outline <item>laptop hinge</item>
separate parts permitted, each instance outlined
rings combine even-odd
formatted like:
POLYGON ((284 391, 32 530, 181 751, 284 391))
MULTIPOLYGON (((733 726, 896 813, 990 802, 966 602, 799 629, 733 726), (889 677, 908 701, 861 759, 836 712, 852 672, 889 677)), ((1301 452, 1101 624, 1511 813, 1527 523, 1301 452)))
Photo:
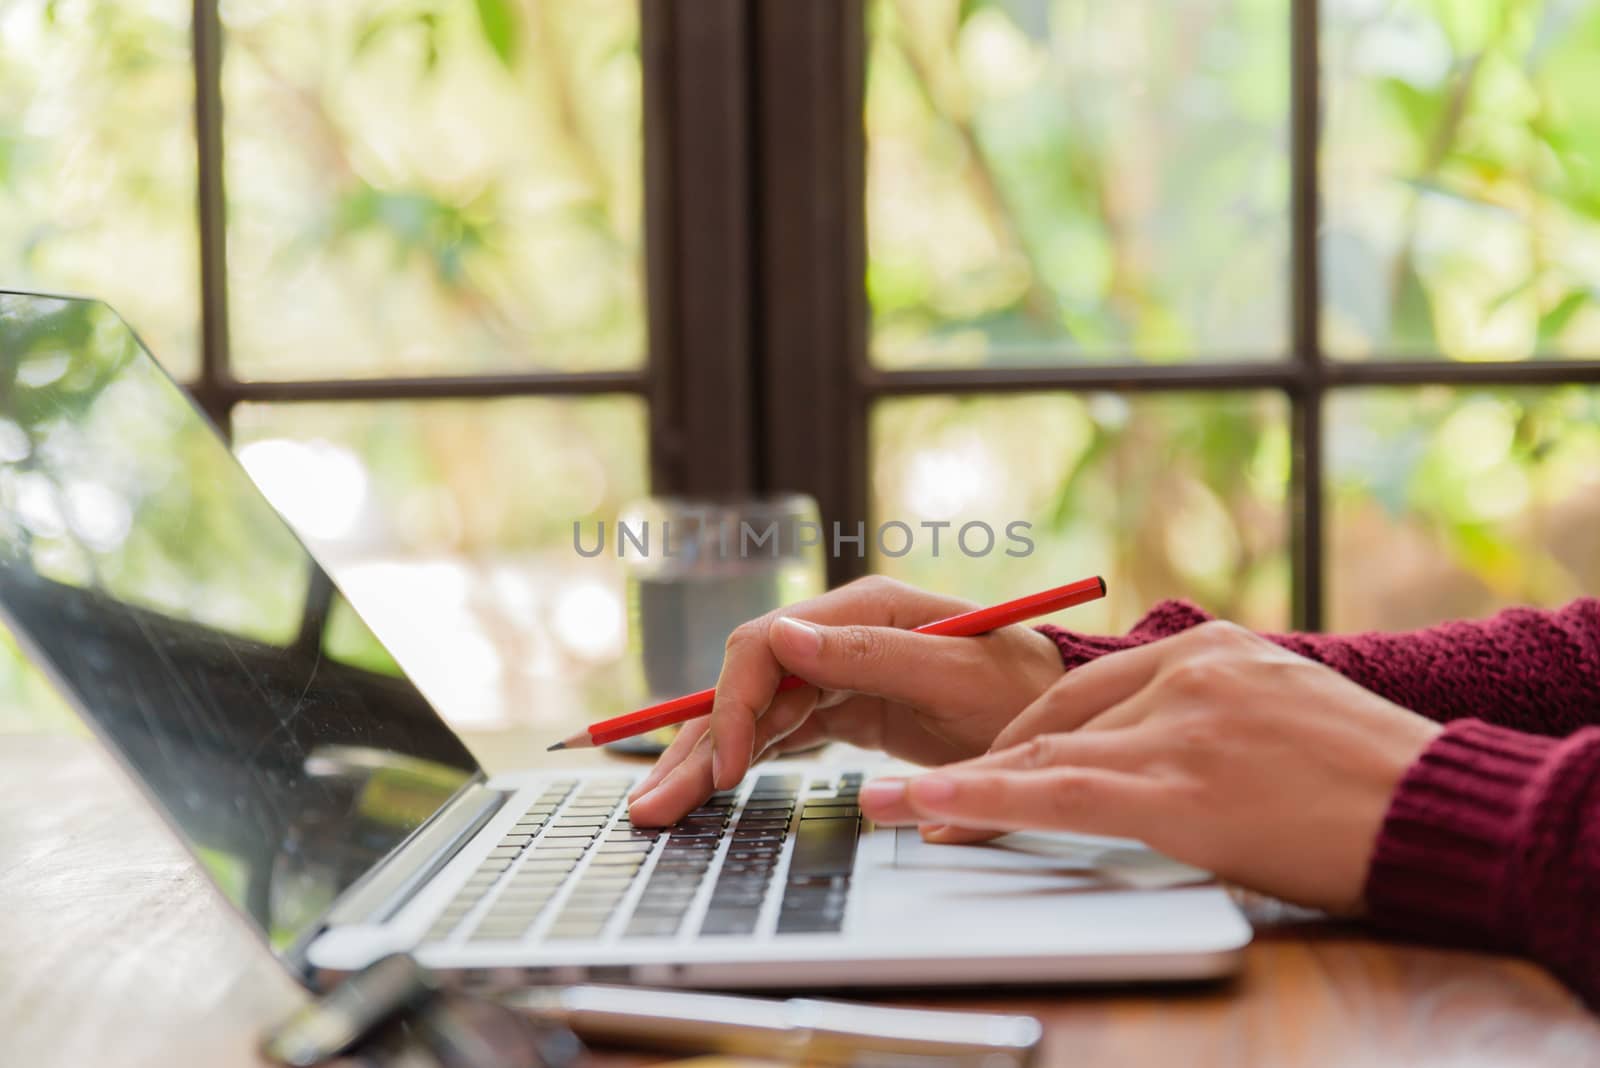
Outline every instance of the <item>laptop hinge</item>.
POLYGON ((511 794, 476 784, 467 787, 448 805, 422 828, 398 851, 343 897, 326 916, 326 926, 382 922, 397 911, 426 881, 443 868, 496 812, 511 794))

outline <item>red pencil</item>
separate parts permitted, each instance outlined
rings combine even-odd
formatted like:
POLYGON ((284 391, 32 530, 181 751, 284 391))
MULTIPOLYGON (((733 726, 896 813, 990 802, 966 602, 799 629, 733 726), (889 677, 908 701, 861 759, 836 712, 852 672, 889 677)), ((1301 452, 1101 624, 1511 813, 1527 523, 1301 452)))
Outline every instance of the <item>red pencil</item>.
MULTIPOLYGON (((1097 576, 993 606, 975 610, 912 628, 917 633, 945 636, 971 637, 1103 597, 1106 591, 1104 580, 1097 576)), ((551 750, 597 746, 698 717, 710 711, 715 693, 711 688, 594 723, 584 730, 550 746, 551 750)), ((778 687, 779 692, 805 685, 804 680, 791 675, 783 678, 778 687)))

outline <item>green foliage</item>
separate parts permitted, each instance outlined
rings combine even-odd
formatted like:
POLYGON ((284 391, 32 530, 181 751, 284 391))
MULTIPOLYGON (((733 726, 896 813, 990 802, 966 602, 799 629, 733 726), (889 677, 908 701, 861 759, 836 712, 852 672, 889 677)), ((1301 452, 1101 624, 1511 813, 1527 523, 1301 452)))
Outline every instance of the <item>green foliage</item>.
POLYGON ((869 292, 874 304, 874 358, 883 366, 1017 364, 1134 357, 1155 362, 1272 356, 1286 345, 1282 259, 1286 249, 1287 169, 1282 167, 1287 57, 1280 16, 1269 19, 1245 0, 1205 0, 1178 10, 1149 2, 1119 5, 1028 0, 874 0, 868 87, 869 292))
POLYGON ((228 167, 231 342, 235 366, 246 377, 310 377, 491 372, 536 369, 581 371, 637 367, 644 359, 641 100, 637 5, 630 0, 473 0, 363 0, 346 4, 241 0, 223 10, 229 48, 223 74, 228 167))
POLYGON ((517 41, 516 37, 517 27, 510 0, 475 0, 479 24, 485 40, 504 65, 509 68, 514 64, 517 41))

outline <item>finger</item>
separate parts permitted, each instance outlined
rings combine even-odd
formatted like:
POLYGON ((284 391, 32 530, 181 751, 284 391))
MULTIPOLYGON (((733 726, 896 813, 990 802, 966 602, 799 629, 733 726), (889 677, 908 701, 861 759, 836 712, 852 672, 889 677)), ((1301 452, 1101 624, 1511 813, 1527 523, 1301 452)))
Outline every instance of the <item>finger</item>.
POLYGON ((784 671, 768 647, 765 635, 755 628, 741 627, 730 637, 716 688, 710 719, 710 729, 713 739, 710 757, 710 768, 714 788, 731 788, 743 778, 753 755, 756 717, 772 700, 784 671))
MULTIPOLYGON (((630 794, 630 802, 642 798, 679 769, 683 769, 684 781, 709 784, 713 782, 712 764, 714 752, 712 744, 700 744, 709 727, 708 719, 703 717, 686 726, 674 743, 675 747, 692 725, 699 728, 669 766, 665 766, 672 749, 662 755, 656 769, 630 794)), ((804 722, 818 696, 815 689, 806 687, 781 694, 757 719, 755 752, 750 763, 760 760, 770 749, 773 739, 785 735, 804 722)), ((643 811, 650 813, 669 799, 674 805, 686 797, 690 798, 688 809, 701 805, 716 787, 710 784, 701 796, 694 796, 687 787, 675 785, 673 791, 651 802, 643 811)))
POLYGON ((775 619, 769 629, 769 647, 784 669, 821 688, 880 697, 917 707, 982 698, 991 681, 989 675, 978 670, 985 662, 986 651, 981 639, 926 635, 895 628, 855 624, 831 626, 786 616, 775 619))
MULTIPOLYGON (((1020 745, 943 767, 936 775, 981 775, 997 773, 1081 768, 1101 771, 1132 772, 1144 766, 1152 754, 1153 743, 1136 730, 1090 734, 1058 734, 1037 736, 1020 745)), ((863 815, 878 822, 900 825, 918 821, 919 811, 907 791, 907 784, 918 780, 893 777, 865 782, 859 796, 863 815)), ((974 829, 992 834, 992 829, 980 824, 974 829)), ((940 834, 939 841, 951 836, 949 832, 930 832, 940 834)), ((943 821, 920 821, 937 824, 943 821)), ((969 824, 963 830, 974 830, 969 824)))
POLYGON ((1081 731, 1036 735, 1019 744, 949 765, 940 770, 953 772, 1013 770, 1042 770, 1058 767, 1079 767, 1128 772, 1140 771, 1160 754, 1160 739, 1138 722, 1123 729, 1085 733, 1081 731))
POLYGON ((818 716, 812 715, 803 722, 797 728, 780 739, 768 751, 776 756, 805 750, 822 744, 830 740, 830 735, 826 725, 818 716))
POLYGON ((714 790, 711 780, 709 753, 711 740, 708 733, 700 738, 689 755, 651 790, 629 802, 629 818, 638 826, 662 826, 675 822, 688 812, 702 803, 714 790))
POLYGON ((927 824, 919 828, 921 835, 925 841, 936 844, 962 845, 979 843, 991 840, 1007 832, 998 830, 960 827, 943 824, 927 824))
POLYGON ((1173 653, 1169 639, 1110 654, 1083 665, 1069 672, 1036 699, 998 733, 991 748, 996 751, 1008 748, 1037 735, 1074 730, 1105 710, 1126 700, 1147 685, 1173 653))
POLYGON ((906 825, 916 822, 915 811, 911 806, 907 794, 909 779, 903 776, 884 776, 873 778, 862 785, 858 795, 858 804, 864 817, 885 825, 906 825))
POLYGON ((1091 768, 1069 767, 1043 770, 939 771, 908 780, 899 803, 913 818, 902 822, 931 821, 953 826, 999 830, 1052 829, 1142 839, 1163 813, 1164 787, 1152 780, 1134 774, 1091 768))
MULTIPOLYGON (((1043 735, 1008 749, 949 766, 952 771, 1010 768, 1020 770, 1079 764, 1111 770, 1131 771, 1143 768, 1155 754, 1154 740, 1134 732, 1120 732, 1120 735, 1086 734, 1043 735)), ((1006 832, 990 828, 965 827, 925 822, 918 830, 925 841, 937 844, 973 844, 989 840, 1006 832)))
POLYGON ((658 784, 691 753, 709 728, 709 716, 703 716, 683 724, 677 734, 648 773, 628 794, 630 802, 652 789, 658 784))
POLYGON ((819 693, 814 687, 804 687, 780 695, 758 720, 756 726, 755 759, 759 760, 773 753, 783 740, 809 720, 819 699, 819 693))
MULTIPOLYGON (((774 745, 807 722, 819 699, 819 692, 810 686, 780 694, 767 709, 760 713, 755 722, 755 737, 751 765, 775 754, 774 745)), ((715 752, 713 748, 696 749, 687 759, 706 762, 708 782, 711 777, 711 764, 715 752)))
MULTIPOLYGON (((776 613, 737 628, 729 638, 711 714, 713 780, 719 789, 735 786, 748 768, 755 741, 755 719, 771 700, 784 671, 769 646, 769 631, 776 613)), ((930 594, 882 577, 869 577, 784 610, 783 614, 829 624, 849 622, 880 624, 887 627, 911 627, 969 610, 969 602, 930 594)))
MULTIPOLYGON (((882 749, 880 706, 876 698, 865 698, 837 691, 818 691, 809 687, 793 693, 818 693, 815 706, 793 729, 778 732, 765 751, 770 756, 808 749, 830 741, 841 741, 859 748, 882 749), (827 701, 836 696, 841 700, 840 704, 829 705, 827 701)), ((764 724, 770 711, 757 722, 764 724)))

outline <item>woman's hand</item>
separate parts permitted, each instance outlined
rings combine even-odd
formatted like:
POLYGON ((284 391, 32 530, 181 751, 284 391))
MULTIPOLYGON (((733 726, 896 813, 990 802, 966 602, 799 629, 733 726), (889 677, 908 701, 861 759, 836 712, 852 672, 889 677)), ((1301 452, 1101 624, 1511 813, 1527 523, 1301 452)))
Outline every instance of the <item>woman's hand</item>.
POLYGON ((1003 829, 1050 828, 1135 838, 1172 857, 1248 887, 1336 913, 1358 912, 1371 850, 1397 782, 1441 727, 1230 623, 1209 623, 1159 642, 1104 657, 1066 675, 1004 730, 991 754, 909 779, 874 779, 860 794, 864 814, 881 823, 934 825, 931 840, 971 840, 1003 829))
POLYGON ((835 738, 923 764, 939 764, 983 754, 1008 722, 1064 674, 1059 652, 1052 640, 1025 626, 1008 627, 979 638, 924 636, 907 629, 970 610, 973 605, 874 576, 745 624, 730 635, 711 715, 687 723, 654 768, 630 795, 631 819, 642 825, 672 823, 716 790, 736 786, 754 760, 835 738), (814 684, 778 694, 778 683, 789 672, 814 684))

